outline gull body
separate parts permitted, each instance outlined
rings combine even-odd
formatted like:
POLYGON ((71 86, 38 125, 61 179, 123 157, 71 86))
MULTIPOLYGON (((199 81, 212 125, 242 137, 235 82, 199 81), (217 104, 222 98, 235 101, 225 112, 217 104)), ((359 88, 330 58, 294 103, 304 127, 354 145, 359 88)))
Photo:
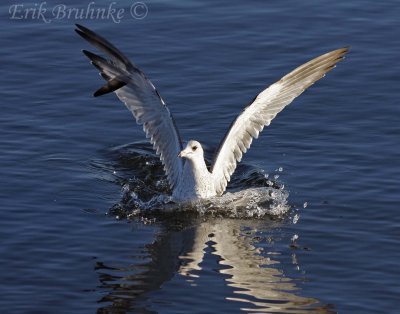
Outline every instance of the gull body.
POLYGON ((204 152, 200 143, 194 140, 190 140, 185 147, 171 113, 155 87, 142 71, 114 46, 104 38, 83 26, 77 25, 76 32, 86 40, 107 55, 109 60, 83 49, 83 52, 100 72, 101 76, 106 80, 106 84, 94 93, 95 97, 114 92, 132 113, 137 123, 143 126, 143 130, 163 164, 172 192, 173 199, 177 201, 189 201, 209 198, 223 194, 238 163, 265 126, 269 125, 276 115, 288 105, 306 89, 335 67, 348 51, 348 48, 340 48, 324 54, 298 67, 258 94, 243 110, 233 122, 219 145, 209 171, 204 160, 204 152))
POLYGON ((182 177, 172 194, 173 200, 180 201, 209 198, 217 195, 212 175, 207 168, 204 157, 204 152, 200 142, 191 139, 187 144, 184 150, 179 153, 178 157, 187 159, 183 168, 182 177))

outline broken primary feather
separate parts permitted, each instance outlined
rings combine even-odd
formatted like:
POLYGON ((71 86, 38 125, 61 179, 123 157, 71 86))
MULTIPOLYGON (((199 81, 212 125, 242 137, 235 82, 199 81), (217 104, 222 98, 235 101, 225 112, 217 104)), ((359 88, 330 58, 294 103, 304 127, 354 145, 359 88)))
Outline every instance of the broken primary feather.
POLYGON ((231 125, 217 151, 210 172, 206 167, 203 148, 199 142, 192 140, 183 148, 181 138, 170 111, 154 86, 146 77, 142 71, 131 62, 116 48, 104 38, 83 26, 77 25, 76 32, 93 45, 110 57, 110 61, 86 50, 82 51, 100 71, 100 75, 108 82, 95 92, 93 96, 100 96, 114 91, 117 96, 127 107, 132 113, 138 124, 143 125, 143 129, 163 163, 168 180, 173 192, 173 199, 177 201, 185 201, 211 197, 223 194, 230 179, 244 153, 250 148, 253 138, 257 138, 264 127, 269 125, 275 116, 288 105, 307 88, 326 74, 339 62, 348 51, 348 48, 341 48, 322 55, 300 66, 260 93, 251 104, 247 106, 231 125))

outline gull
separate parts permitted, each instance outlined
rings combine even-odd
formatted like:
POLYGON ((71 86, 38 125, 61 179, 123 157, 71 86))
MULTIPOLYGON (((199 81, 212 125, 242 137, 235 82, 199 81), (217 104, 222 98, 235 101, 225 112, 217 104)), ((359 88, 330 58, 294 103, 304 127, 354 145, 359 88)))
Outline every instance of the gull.
POLYGON ((253 139, 257 138, 264 127, 269 125, 276 115, 281 111, 310 86, 335 67, 348 51, 347 47, 337 49, 322 55, 298 67, 258 94, 250 104, 244 108, 237 118, 233 122, 219 145, 210 169, 206 165, 202 146, 197 140, 189 140, 184 148, 178 129, 171 113, 166 104, 155 87, 140 69, 106 39, 85 27, 76 23, 76 32, 91 44, 107 55, 109 60, 86 50, 81 50, 99 71, 101 76, 106 80, 106 84, 93 93, 95 97, 114 92, 132 113, 137 123, 143 126, 143 130, 153 146, 163 165, 172 193, 172 199, 177 202, 192 201, 220 196, 225 192, 228 183, 243 155, 249 149, 253 139))

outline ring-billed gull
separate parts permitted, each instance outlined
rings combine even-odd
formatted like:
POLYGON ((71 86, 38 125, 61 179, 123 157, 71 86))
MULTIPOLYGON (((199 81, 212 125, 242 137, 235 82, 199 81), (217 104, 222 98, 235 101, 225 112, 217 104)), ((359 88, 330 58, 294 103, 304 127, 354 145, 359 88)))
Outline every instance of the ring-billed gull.
POLYGON ((269 125, 275 116, 288 105, 307 88, 335 67, 336 63, 343 59, 349 48, 341 48, 322 55, 300 66, 258 94, 233 122, 218 148, 209 172, 204 159, 204 152, 200 143, 191 139, 184 148, 179 133, 170 111, 154 86, 146 77, 143 72, 116 48, 104 38, 83 26, 77 24, 76 32, 93 45, 107 55, 111 59, 106 59, 86 50, 82 51, 100 71, 100 75, 108 82, 94 93, 95 97, 114 92, 132 113, 138 124, 143 125, 143 129, 153 146, 162 163, 170 185, 173 192, 172 196, 175 201, 184 201, 208 198, 223 194, 238 163, 249 148, 253 139, 257 137, 264 127, 269 125))

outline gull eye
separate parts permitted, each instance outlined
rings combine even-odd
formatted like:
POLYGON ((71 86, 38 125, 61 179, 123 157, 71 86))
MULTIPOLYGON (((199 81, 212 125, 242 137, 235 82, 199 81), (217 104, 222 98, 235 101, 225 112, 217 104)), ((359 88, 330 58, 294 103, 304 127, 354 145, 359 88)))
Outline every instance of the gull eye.
POLYGON ((192 150, 195 151, 197 150, 197 146, 192 146, 192 150))

